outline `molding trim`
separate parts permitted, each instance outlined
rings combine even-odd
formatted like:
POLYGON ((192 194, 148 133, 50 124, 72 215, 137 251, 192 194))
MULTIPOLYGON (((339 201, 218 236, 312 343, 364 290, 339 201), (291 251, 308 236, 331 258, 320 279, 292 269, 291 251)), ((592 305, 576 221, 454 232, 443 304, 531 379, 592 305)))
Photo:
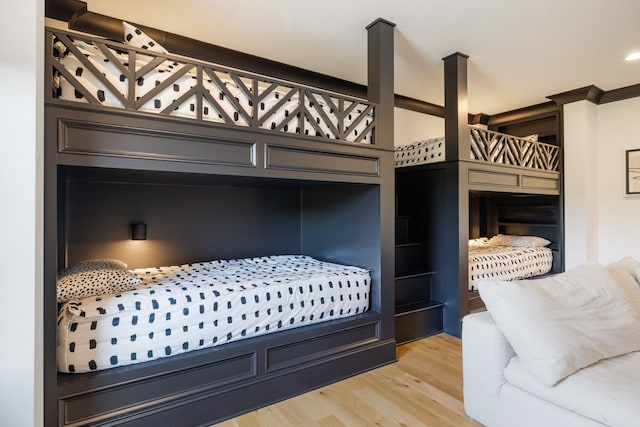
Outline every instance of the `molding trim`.
POLYGON ((601 104, 618 101, 636 97, 640 97, 640 83, 635 85, 629 86, 604 92, 600 99, 599 103, 601 104))
POLYGON ((595 104, 599 103, 600 99, 604 93, 604 91, 596 86, 591 85, 588 86, 553 95, 547 96, 548 99, 550 99, 558 105, 562 105, 578 101, 586 100, 595 104))
POLYGON ((586 100, 591 102, 597 105, 629 99, 629 98, 640 97, 640 84, 628 86, 626 87, 605 91, 593 85, 553 95, 547 97, 560 106, 568 103, 586 100))
POLYGON ((550 101, 548 102, 539 104, 510 111, 489 116, 487 123, 489 127, 495 127, 506 123, 510 123, 525 119, 530 119, 535 117, 548 116, 555 114, 560 110, 560 106, 550 101))

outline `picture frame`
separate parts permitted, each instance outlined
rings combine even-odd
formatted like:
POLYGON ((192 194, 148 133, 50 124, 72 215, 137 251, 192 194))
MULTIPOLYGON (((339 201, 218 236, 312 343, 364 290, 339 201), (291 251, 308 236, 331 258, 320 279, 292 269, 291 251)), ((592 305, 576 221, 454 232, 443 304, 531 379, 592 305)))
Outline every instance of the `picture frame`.
POLYGON ((630 150, 626 150, 626 194, 640 194, 640 149, 634 149, 630 150))

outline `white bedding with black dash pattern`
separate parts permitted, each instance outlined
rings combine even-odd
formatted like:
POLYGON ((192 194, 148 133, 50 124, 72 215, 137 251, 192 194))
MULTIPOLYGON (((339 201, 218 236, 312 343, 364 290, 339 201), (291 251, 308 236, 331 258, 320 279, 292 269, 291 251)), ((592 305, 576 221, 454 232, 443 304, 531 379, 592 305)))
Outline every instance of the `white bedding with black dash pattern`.
POLYGON ((529 278, 548 273, 552 269, 553 259, 552 250, 546 247, 524 247, 492 246, 487 245, 483 246, 469 246, 469 290, 476 290, 476 283, 481 280, 490 280, 509 281, 529 278))
POLYGON ((395 152, 394 163, 396 168, 412 166, 431 163, 441 162, 445 162, 445 141, 444 137, 435 138, 418 141, 407 145, 399 146, 395 147, 395 152))
POLYGON ((251 337, 359 314, 368 310, 371 278, 368 270, 357 267, 334 264, 299 255, 279 256, 205 262, 178 266, 131 270, 145 282, 136 289, 118 294, 66 302, 61 308, 58 317, 57 365, 60 372, 77 373, 94 371, 148 361, 251 337))

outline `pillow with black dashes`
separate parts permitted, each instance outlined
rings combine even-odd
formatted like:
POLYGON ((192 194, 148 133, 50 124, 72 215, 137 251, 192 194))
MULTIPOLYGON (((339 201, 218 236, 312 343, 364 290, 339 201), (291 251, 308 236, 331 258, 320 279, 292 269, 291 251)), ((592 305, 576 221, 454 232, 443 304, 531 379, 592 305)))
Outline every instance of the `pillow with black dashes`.
POLYGON ((126 44, 136 47, 146 49, 153 52, 161 53, 165 54, 169 52, 161 45, 138 28, 128 23, 123 21, 124 35, 124 40, 126 44))
POLYGON ((78 262, 71 267, 70 267, 59 272, 58 277, 60 278, 70 274, 87 271, 95 270, 108 269, 127 270, 128 268, 127 264, 120 260, 114 259, 91 259, 78 262))
POLYGON ((61 303, 93 296, 116 294, 122 292, 133 289, 142 283, 142 279, 129 271, 120 269, 107 268, 105 269, 94 269, 67 274, 57 280, 57 302, 61 303))

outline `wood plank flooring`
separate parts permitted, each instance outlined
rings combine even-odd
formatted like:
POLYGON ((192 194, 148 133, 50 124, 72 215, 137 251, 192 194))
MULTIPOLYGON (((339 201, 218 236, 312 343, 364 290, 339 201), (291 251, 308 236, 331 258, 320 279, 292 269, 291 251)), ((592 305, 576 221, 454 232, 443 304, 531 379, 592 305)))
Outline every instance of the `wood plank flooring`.
POLYGON ((398 362, 382 367, 226 421, 215 425, 219 427, 315 427, 404 426, 411 427, 480 426, 465 415, 462 400, 462 373, 461 340, 443 334, 430 337, 399 346, 397 350, 398 362))

